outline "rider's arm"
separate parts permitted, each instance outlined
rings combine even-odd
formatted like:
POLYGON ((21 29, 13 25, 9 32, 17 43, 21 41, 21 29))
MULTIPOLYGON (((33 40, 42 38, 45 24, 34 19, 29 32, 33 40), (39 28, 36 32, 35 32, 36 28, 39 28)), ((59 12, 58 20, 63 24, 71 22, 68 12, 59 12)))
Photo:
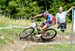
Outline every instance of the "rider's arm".
POLYGON ((40 16, 42 16, 42 14, 39 14, 33 17, 35 19, 39 17, 40 16))
POLYGON ((73 6, 69 9, 68 9, 67 13, 71 11, 73 7, 74 9, 74 6, 73 6))

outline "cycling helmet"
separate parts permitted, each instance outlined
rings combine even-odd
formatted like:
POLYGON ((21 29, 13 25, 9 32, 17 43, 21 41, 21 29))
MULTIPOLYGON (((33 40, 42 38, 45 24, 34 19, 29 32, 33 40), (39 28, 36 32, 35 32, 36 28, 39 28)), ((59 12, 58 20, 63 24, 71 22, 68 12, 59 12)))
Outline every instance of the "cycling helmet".
POLYGON ((45 16, 43 15, 48 15, 49 14, 48 11, 45 12, 41 15, 45 16))

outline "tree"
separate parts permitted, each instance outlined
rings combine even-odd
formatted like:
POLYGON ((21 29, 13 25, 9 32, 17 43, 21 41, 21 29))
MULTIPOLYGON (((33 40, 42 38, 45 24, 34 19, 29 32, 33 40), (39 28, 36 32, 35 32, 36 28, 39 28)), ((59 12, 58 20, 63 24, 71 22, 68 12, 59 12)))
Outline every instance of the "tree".
MULTIPOLYGON (((0 0, 0 10, 3 10, 3 13, 8 16, 10 15, 11 17, 16 18, 29 18, 31 14, 32 16, 33 14, 33 16, 42 12, 47 11, 45 10, 50 11, 48 12, 54 15, 58 12, 58 8, 59 6, 63 6, 64 10, 66 10, 72 6, 73 5, 75 5, 75 4, 74 0, 0 0)), ((70 13, 69 16, 71 16, 70 13)), ((71 19, 70 17, 69 19, 71 19)))

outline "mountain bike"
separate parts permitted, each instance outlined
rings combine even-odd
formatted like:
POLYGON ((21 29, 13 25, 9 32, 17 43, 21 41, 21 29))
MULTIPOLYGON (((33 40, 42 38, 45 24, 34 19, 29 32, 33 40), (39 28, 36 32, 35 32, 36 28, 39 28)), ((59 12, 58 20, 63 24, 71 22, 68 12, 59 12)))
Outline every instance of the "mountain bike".
POLYGON ((32 26, 29 27, 24 29, 23 31, 19 33, 19 39, 26 38, 30 36, 32 37, 33 36, 40 35, 40 38, 43 40, 51 40, 56 37, 57 33, 58 32, 54 29, 49 27, 46 29, 44 34, 42 34, 42 30, 41 32, 39 25, 38 27, 37 23, 34 22, 36 21, 32 21, 32 26))

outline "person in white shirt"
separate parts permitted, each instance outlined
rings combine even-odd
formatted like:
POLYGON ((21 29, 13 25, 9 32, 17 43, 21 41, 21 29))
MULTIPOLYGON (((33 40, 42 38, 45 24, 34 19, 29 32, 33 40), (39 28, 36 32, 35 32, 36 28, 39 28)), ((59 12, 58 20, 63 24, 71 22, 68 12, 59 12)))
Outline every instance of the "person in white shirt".
POLYGON ((66 16, 68 13, 69 12, 72 10, 73 6, 68 10, 67 11, 63 11, 63 9, 60 5, 59 10, 59 12, 57 13, 55 17, 56 17, 56 28, 61 28, 61 31, 64 32, 66 28, 66 16))

